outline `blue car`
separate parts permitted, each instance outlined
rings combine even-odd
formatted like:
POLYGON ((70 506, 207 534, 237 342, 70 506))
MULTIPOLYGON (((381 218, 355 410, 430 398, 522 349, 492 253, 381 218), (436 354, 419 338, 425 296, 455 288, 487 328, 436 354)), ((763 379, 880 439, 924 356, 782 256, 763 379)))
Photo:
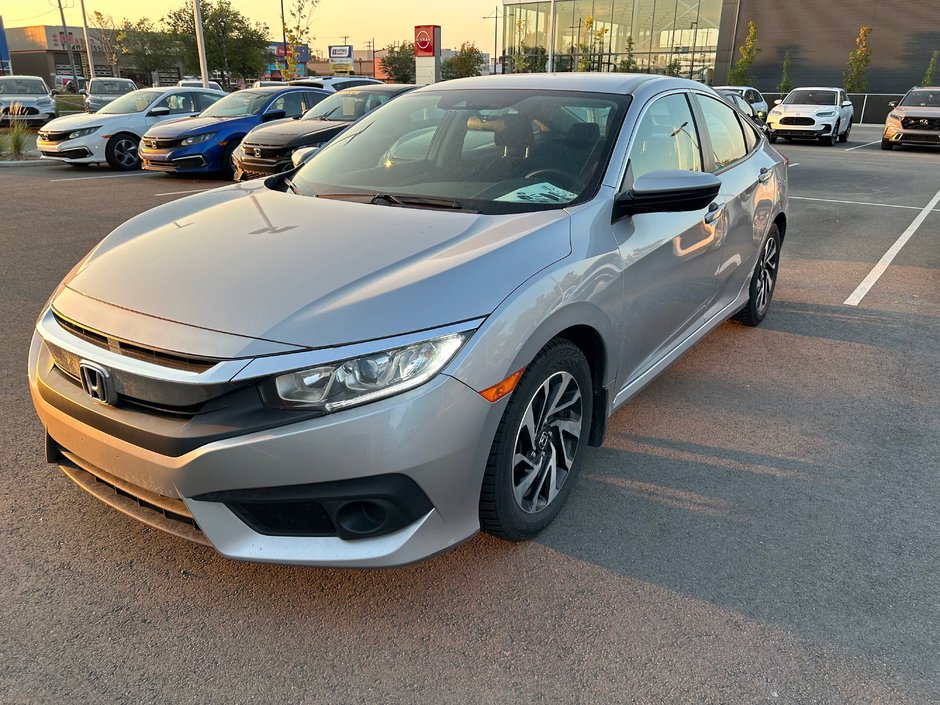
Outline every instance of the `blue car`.
POLYGON ((332 93, 321 89, 287 86, 283 87, 266 87, 242 90, 226 96, 196 116, 159 124, 148 130, 141 139, 139 149, 143 170, 170 172, 203 173, 219 172, 228 177, 233 175, 232 154, 245 135, 253 128, 267 121, 298 117, 332 93))

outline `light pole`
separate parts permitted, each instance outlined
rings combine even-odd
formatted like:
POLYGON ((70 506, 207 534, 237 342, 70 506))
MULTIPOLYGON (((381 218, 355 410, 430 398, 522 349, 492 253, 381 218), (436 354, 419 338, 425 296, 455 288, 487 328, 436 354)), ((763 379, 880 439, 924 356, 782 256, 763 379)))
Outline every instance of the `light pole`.
POLYGON ((197 45, 197 50, 200 66, 201 76, 201 80, 203 88, 208 88, 208 71, 207 66, 201 13, 200 0, 193 0, 194 12, 194 20, 197 45))
POLYGON ((76 93, 79 89, 79 85, 76 67, 71 45, 70 35, 69 34, 64 15, 64 10, 62 4, 62 0, 57 0, 61 20, 63 29, 67 53, 69 60, 76 93))
POLYGON ((494 9, 494 13, 483 17, 483 19, 494 19, 494 41, 493 64, 493 74, 497 74, 498 48, 498 22, 500 15, 499 8, 498 6, 494 9))
POLYGON ((92 51, 91 45, 89 39, 88 27, 86 14, 84 0, 80 1, 82 17, 84 38, 89 74, 88 79, 95 79, 95 74, 92 51))
POLYGON ((695 59, 695 48, 697 36, 697 21, 690 21, 690 30, 693 31, 693 38, 690 59, 689 79, 691 80, 693 76, 693 71, 695 59))
POLYGON ((227 58, 227 50, 226 41, 227 31, 226 33, 227 24, 224 17, 219 20, 219 23, 222 34, 221 38, 222 40, 222 47, 224 71, 223 77, 225 90, 229 90, 231 83, 230 75, 227 58))
POLYGON ((549 12, 550 12, 549 25, 548 51, 547 62, 547 72, 554 72, 554 49, 555 27, 556 18, 555 7, 555 0, 551 0, 549 12))

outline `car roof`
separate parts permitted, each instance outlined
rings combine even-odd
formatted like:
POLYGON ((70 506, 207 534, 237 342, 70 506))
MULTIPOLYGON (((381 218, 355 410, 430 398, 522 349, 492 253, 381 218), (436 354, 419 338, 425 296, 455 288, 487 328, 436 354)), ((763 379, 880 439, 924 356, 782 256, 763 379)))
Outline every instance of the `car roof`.
POLYGON ((583 73, 574 72, 551 74, 547 73, 492 75, 455 79, 422 87, 419 91, 466 89, 530 89, 591 92, 622 94, 632 94, 642 86, 658 83, 663 87, 708 89, 703 84, 686 79, 649 74, 609 73, 583 73))
POLYGON ((714 90, 753 90, 759 92, 757 89, 751 86, 737 85, 726 85, 722 86, 714 86, 714 90))
POLYGON ((339 93, 355 92, 357 91, 375 93, 396 93, 405 91, 411 89, 415 89, 419 86, 412 84, 393 84, 377 83, 379 84, 363 85, 345 88, 336 92, 339 93))
POLYGON ((38 76, 32 75, 0 75, 0 78, 13 79, 30 79, 37 80, 45 82, 43 78, 38 76))
POLYGON ((808 86, 802 87, 797 87, 791 90, 791 92, 799 90, 820 91, 833 91, 837 92, 845 89, 829 86, 808 86))

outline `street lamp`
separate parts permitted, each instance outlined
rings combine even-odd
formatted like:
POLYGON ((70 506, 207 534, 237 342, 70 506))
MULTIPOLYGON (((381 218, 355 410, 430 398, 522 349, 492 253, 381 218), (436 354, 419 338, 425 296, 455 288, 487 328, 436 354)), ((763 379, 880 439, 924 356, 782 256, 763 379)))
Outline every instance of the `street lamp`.
POLYGON ((497 6, 492 15, 484 16, 483 19, 494 19, 494 41, 493 64, 493 74, 497 74, 497 66, 498 56, 497 52, 498 46, 498 20, 500 16, 499 7, 497 6))

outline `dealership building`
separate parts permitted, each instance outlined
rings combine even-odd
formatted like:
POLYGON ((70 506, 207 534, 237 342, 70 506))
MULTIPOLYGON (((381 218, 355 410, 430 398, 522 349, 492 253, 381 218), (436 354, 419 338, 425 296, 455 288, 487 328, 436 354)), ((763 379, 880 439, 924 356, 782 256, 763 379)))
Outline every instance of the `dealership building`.
POLYGON ((861 26, 871 26, 872 63, 868 73, 868 92, 899 93, 921 81, 933 51, 940 48, 940 18, 937 0, 907 0, 901 5, 863 0, 792 0, 783 3, 766 0, 557 0, 552 1, 504 0, 503 47, 508 70, 546 70, 552 45, 554 70, 632 70, 682 74, 713 84, 724 84, 752 20, 757 27, 761 52, 751 72, 757 88, 772 92, 780 81, 784 55, 791 56, 790 78, 794 85, 840 85, 861 26))

